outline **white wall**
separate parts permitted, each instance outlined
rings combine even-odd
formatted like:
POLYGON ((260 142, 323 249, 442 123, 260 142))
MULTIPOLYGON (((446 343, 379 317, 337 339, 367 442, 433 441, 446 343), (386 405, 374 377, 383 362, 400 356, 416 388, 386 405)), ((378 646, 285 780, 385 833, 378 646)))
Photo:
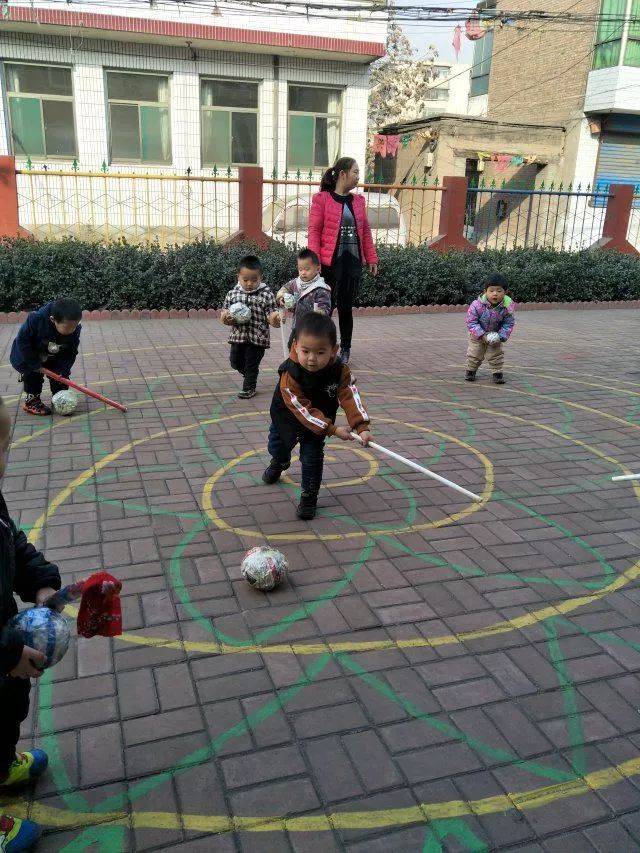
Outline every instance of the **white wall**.
POLYGON ((468 115, 476 117, 486 117, 488 113, 488 94, 469 97, 468 104, 468 115))
POLYGON ((604 112, 609 111, 640 114, 640 68, 627 66, 598 69, 590 72, 588 77, 584 108, 586 112, 604 112))

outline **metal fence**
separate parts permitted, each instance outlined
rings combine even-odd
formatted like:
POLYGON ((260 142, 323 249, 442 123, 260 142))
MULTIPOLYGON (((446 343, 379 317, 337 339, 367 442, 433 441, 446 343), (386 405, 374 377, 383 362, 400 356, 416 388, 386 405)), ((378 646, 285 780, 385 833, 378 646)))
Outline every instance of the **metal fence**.
POLYGON ((628 230, 627 239, 636 249, 640 250, 640 194, 635 194, 633 200, 633 205, 631 210, 628 230))
POLYGON ((545 188, 543 183, 540 188, 514 188, 507 186, 470 186, 467 193, 467 204, 465 218, 465 237, 479 248, 546 247, 574 251, 589 247, 601 237, 609 193, 604 191, 561 189, 545 188))
POLYGON ((58 239, 69 237, 86 240, 126 240, 133 243, 157 241, 162 245, 187 242, 200 238, 211 238, 221 241, 238 229, 238 179, 230 176, 207 176, 66 171, 32 169, 16 171, 19 224, 37 238, 58 239))
MULTIPOLYGON (((367 183, 359 189, 365 196, 368 219, 375 243, 402 246, 411 244, 418 245, 427 242, 437 233, 442 194, 442 188, 436 185, 396 185, 367 183)), ((312 196, 319 191, 318 181, 297 179, 293 180, 272 178, 264 181, 264 200, 262 228, 267 235, 288 244, 306 246, 308 239, 308 223, 312 196)))

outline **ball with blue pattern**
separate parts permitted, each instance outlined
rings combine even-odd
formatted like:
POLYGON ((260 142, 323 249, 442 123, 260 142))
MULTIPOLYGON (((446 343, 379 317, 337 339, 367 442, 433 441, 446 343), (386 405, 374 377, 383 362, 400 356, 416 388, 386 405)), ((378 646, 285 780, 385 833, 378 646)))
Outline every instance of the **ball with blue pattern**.
POLYGON ((45 657, 44 669, 50 668, 60 661, 67 651, 70 643, 70 630, 68 621, 60 614, 46 607, 36 607, 21 612, 12 618, 7 625, 7 630, 18 636, 24 644, 42 653, 45 657))

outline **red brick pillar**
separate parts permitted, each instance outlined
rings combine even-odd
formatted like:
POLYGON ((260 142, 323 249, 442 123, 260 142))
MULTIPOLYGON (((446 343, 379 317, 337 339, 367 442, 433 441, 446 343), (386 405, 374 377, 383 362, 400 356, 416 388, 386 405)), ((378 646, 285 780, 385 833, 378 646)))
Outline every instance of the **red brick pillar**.
POLYGON ((634 185, 612 184, 609 190, 609 195, 601 239, 594 243, 590 248, 612 249, 627 254, 640 255, 638 251, 627 239, 629 223, 633 203, 634 191, 634 185))
POLYGON ((239 229, 225 241, 225 246, 241 242, 256 242, 262 250, 269 244, 270 240, 262 229, 263 201, 263 171, 261 167, 253 166, 240 166, 239 171, 239 229))
POLYGON ((0 237, 16 237, 28 233, 20 228, 18 216, 18 201, 15 162, 14 156, 0 156, 0 237))
POLYGON ((427 243, 428 247, 440 252, 451 250, 475 251, 476 247, 464 237, 464 223, 466 208, 468 184, 467 178, 447 176, 443 178, 443 187, 438 234, 427 243))

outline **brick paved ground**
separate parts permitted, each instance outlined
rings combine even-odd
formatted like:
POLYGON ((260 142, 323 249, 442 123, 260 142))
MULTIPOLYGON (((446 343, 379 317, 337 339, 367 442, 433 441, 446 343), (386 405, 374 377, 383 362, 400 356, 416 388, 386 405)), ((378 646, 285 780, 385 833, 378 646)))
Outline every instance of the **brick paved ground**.
MULTIPOLYGON (((461 315, 384 317, 357 321, 354 368, 379 438, 473 489, 491 496, 477 511, 437 484, 385 463, 371 476, 375 456, 331 441, 319 517, 310 525, 295 520, 295 485, 261 485, 268 406, 280 349, 277 332, 254 401, 236 400, 238 379, 228 368, 224 329, 207 320, 86 323, 76 376, 130 405, 127 417, 84 402, 77 418, 50 423, 18 414, 4 491, 15 516, 63 567, 66 581, 103 567, 123 579, 126 638, 113 643, 99 639, 78 642, 40 684, 25 736, 48 749, 52 765, 27 805, 48 828, 39 850, 326 851, 546 850, 629 851, 640 845, 640 595, 638 580, 640 489, 608 482, 623 463, 636 470, 640 401, 636 311, 523 313, 507 354, 507 387, 461 382, 465 342, 461 315), (287 584, 269 596, 254 592, 238 577, 242 553, 269 534, 292 566, 287 584), (213 479, 223 466, 248 451, 256 451, 213 479)), ((3 366, 0 388, 16 411, 14 376, 3 366)), ((13 329, 1 328, 0 350, 6 363, 13 329)))

